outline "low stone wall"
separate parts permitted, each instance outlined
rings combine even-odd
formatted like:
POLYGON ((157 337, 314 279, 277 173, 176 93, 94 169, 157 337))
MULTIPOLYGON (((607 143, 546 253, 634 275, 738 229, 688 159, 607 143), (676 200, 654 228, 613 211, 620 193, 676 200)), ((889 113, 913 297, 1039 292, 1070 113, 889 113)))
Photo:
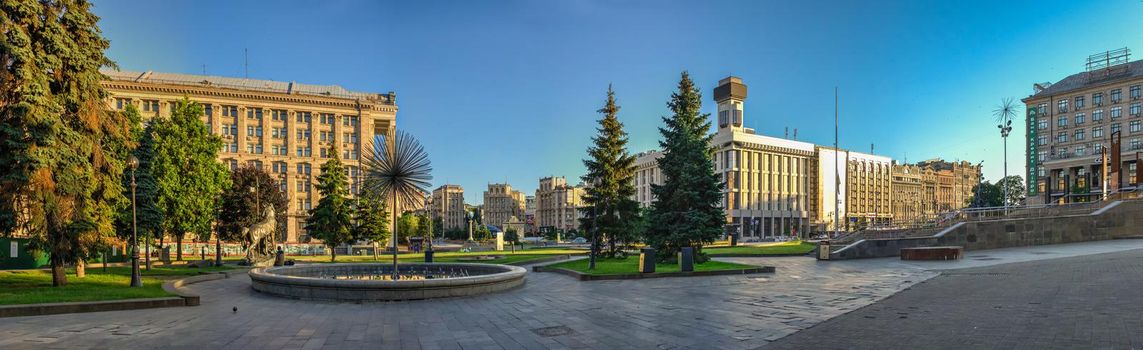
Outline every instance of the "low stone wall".
POLYGON ((533 267, 533 272, 546 272, 557 273, 573 277, 581 281, 614 280, 623 280, 672 277, 695 277, 767 273, 775 273, 775 267, 771 266, 763 266, 752 268, 729 270, 678 272, 635 273, 627 274, 605 275, 595 275, 582 273, 578 271, 565 268, 556 268, 548 266, 539 265, 533 267))
MULTIPOLYGON (((380 264, 319 264, 303 266, 258 268, 250 271, 251 285, 254 290, 266 294, 297 299, 341 301, 386 301, 468 296, 507 290, 524 285, 527 270, 517 266, 465 263, 449 263, 447 264, 427 264, 438 268, 442 266, 464 268, 483 274, 474 276, 435 279, 390 281, 382 280, 354 280, 332 279, 314 277, 324 269, 347 269, 347 271, 371 271, 378 268, 380 264)), ((415 268, 418 264, 402 264, 401 268, 415 268)))
POLYGON ((932 236, 894 239, 879 239, 861 240, 830 254, 830 259, 870 258, 899 256, 902 248, 937 246, 960 246, 967 250, 978 250, 1104 240, 1137 236, 1143 229, 1143 200, 1114 201, 1091 213, 1069 214, 1031 218, 1020 218, 958 223, 932 236))

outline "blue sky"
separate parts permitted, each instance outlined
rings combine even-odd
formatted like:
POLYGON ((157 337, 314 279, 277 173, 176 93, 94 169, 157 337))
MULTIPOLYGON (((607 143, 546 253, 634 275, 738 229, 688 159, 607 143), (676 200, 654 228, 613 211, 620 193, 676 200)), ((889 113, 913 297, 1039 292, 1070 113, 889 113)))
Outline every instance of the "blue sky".
MULTIPOLYGON (((984 162, 985 176, 992 181, 1002 176, 1002 142, 991 113, 1003 97, 1026 98, 1035 82, 1056 81, 1083 69, 1084 59, 1091 53, 1127 46, 1143 56, 1143 2, 1136 0, 1066 1, 694 1, 172 1, 95 1, 95 10, 112 45, 108 55, 125 70, 150 70, 201 74, 243 76, 243 49, 249 49, 249 77, 344 86, 355 91, 398 92, 398 127, 416 135, 430 152, 436 184, 453 183, 464 186, 468 202, 479 203, 487 182, 507 182, 531 195, 542 176, 565 176, 575 183, 584 172, 582 161, 609 83, 614 85, 633 153, 658 147, 660 117, 667 114, 666 103, 682 71, 687 69, 703 91, 705 111, 714 112, 711 90, 726 75, 740 76, 751 90, 745 104, 746 125, 765 135, 782 136, 785 128, 798 128, 798 140, 833 144, 833 89, 840 89, 841 147, 867 152, 872 142, 876 153, 911 162, 936 157, 984 162)), ((1009 174, 1023 174, 1024 130, 1016 127, 1009 140, 1009 174)))

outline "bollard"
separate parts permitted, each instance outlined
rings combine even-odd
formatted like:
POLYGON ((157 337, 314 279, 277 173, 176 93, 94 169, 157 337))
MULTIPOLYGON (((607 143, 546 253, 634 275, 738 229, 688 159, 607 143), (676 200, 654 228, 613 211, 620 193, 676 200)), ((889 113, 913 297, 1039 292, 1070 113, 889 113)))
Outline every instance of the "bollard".
POLYGON ((693 272, 694 268, 694 247, 682 247, 678 255, 678 261, 680 268, 680 272, 693 272))
POLYGON ((431 248, 424 251, 424 262, 427 263, 433 263, 433 258, 434 252, 431 248))
POLYGON ((830 258, 829 256, 831 251, 830 244, 829 240, 823 240, 819 241, 817 249, 818 251, 818 255, 817 260, 829 260, 830 258))
POLYGON ((639 267, 639 273, 655 273, 655 259, 656 261, 655 250, 652 248, 643 248, 640 254, 639 267))

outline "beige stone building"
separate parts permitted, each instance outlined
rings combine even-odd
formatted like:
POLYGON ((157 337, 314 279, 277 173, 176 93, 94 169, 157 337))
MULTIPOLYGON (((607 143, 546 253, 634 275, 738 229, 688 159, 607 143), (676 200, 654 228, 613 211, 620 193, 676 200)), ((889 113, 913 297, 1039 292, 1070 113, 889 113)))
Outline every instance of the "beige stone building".
POLYGON ((1085 70, 1068 76, 1055 83, 1034 84, 1032 95, 1023 99, 1028 115, 1024 126, 1014 124, 1014 128, 1026 127, 1026 155, 1027 203, 1037 204, 1064 199, 1068 201, 1085 201, 1101 197, 1103 185, 1102 152, 1104 148, 1111 149, 1112 133, 1119 132, 1121 171, 1116 179, 1108 178, 1109 185, 1119 181, 1121 188, 1133 188, 1140 182, 1137 177, 1143 144, 1143 61, 1128 62, 1128 49, 1122 49, 1091 56, 1085 70))
POLYGON ((927 216, 923 204, 926 198, 923 183, 923 176, 921 168, 915 165, 903 164, 893 164, 892 169, 892 187, 891 200, 893 224, 899 226, 903 226, 921 222, 927 216))
POLYGON ((145 119, 169 115, 175 102, 185 97, 204 105, 202 120, 212 134, 220 136, 225 144, 218 158, 232 169, 242 166, 252 166, 266 170, 278 177, 289 201, 286 224, 286 243, 310 242, 304 228, 305 217, 320 198, 313 185, 320 172, 320 165, 333 156, 331 151, 335 146, 347 168, 352 194, 358 193, 361 175, 360 160, 364 152, 373 148, 375 137, 390 135, 395 127, 397 107, 394 93, 381 94, 349 91, 339 86, 171 73, 114 71, 106 70, 109 79, 102 83, 110 94, 106 103, 113 109, 121 110, 130 105, 137 106, 145 119))
POLYGON ((835 223, 840 224, 842 230, 850 230, 867 227, 888 226, 892 220, 891 196, 892 176, 892 160, 887 157, 846 150, 838 151, 831 147, 817 146, 818 174, 818 213, 815 217, 820 221, 818 226, 827 231, 833 231, 835 223), (838 203, 842 210, 835 211, 835 200, 839 194, 841 199, 838 203), (835 213, 840 216, 840 220, 834 220, 835 213), (840 188, 834 185, 839 184, 840 188))
POLYGON ((445 184, 432 191, 432 199, 431 203, 433 220, 439 219, 444 230, 451 230, 456 229, 467 230, 466 215, 466 209, 464 201, 464 190, 460 185, 445 184))
POLYGON ((515 190, 508 184, 489 184, 487 189, 483 194, 483 223, 487 225, 492 225, 506 230, 505 225, 511 221, 516 221, 523 222, 525 211, 526 200, 525 196, 522 192, 515 190))
POLYGON ((539 180, 539 187, 535 193, 537 207, 535 216, 536 226, 539 231, 556 229, 563 230, 578 230, 580 226, 578 219, 582 216, 577 209, 583 205, 584 188, 568 185, 564 177, 546 177, 539 180))
POLYGON ((634 183, 636 191, 633 200, 637 201, 642 208, 648 208, 656 200, 651 190, 651 184, 662 184, 661 172, 657 162, 662 156, 662 151, 646 151, 636 154, 635 167, 636 169, 634 183))

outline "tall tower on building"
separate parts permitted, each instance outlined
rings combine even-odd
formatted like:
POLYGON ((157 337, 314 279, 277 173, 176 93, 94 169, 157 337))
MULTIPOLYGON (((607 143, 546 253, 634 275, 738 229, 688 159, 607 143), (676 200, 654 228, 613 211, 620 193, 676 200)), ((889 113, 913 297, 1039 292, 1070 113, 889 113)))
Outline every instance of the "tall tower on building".
POLYGON ((726 129, 734 131, 743 131, 743 115, 744 101, 747 96, 747 87, 742 82, 741 78, 732 76, 723 79, 719 81, 719 86, 714 89, 714 99, 718 105, 718 125, 719 131, 726 129))

